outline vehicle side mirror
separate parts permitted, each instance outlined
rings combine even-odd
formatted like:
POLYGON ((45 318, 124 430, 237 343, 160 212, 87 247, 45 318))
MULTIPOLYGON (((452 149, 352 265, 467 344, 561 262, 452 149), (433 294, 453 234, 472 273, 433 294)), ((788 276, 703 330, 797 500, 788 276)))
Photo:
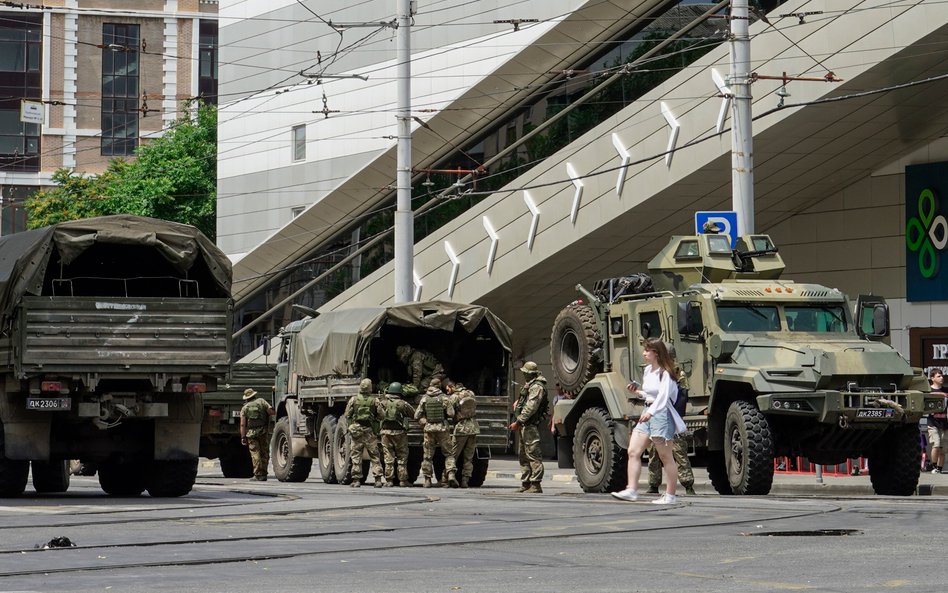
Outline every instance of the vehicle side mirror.
POLYGON ((703 331, 703 324, 701 316, 701 309, 699 303, 689 301, 687 302, 678 303, 678 333, 685 336, 693 336, 700 335, 703 331))
POLYGON ((887 305, 883 304, 877 304, 873 307, 872 314, 872 337, 883 337, 889 334, 889 314, 887 305))
POLYGON ((266 336, 263 340, 262 347, 263 353, 265 357, 269 356, 271 352, 271 341, 269 336, 266 336))
POLYGON ((855 322, 858 336, 872 340, 879 340, 889 335, 889 311, 888 306, 883 298, 870 295, 860 295, 857 301, 855 322))

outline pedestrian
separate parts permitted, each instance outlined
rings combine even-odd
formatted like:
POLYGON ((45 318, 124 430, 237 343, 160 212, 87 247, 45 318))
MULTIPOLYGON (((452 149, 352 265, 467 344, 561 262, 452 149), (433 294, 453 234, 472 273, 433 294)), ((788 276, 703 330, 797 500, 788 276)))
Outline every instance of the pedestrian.
POLYGON ((544 472, 540 442, 539 425, 544 425, 549 406, 546 380, 540 373, 538 365, 534 362, 528 360, 519 370, 524 374, 525 384, 520 390, 519 398, 514 407, 515 421, 509 425, 510 430, 519 431, 519 442, 518 447, 522 484, 518 492, 535 493, 542 493, 541 483, 544 472))
POLYGON ((441 380, 433 377, 414 414, 414 418, 422 425, 424 431, 422 472, 424 476, 423 488, 441 487, 440 481, 431 481, 434 474, 433 459, 436 450, 440 447, 445 460, 444 470, 448 485, 453 488, 459 487, 456 477, 456 466, 450 431, 452 419, 455 413, 454 407, 441 389, 441 380))
MULTIPOLYGON (((558 381, 555 385, 555 392, 551 409, 555 411, 556 404, 562 400, 570 400, 573 398, 572 394, 565 392, 558 381)), ((555 424, 555 417, 551 412, 550 417, 550 429, 553 439, 554 446, 553 449, 553 459, 558 459, 558 450, 559 446, 558 441, 559 436, 555 424)))
POLYGON ((677 502, 676 492, 678 472, 671 445, 675 435, 686 430, 685 424, 674 409, 674 402, 677 397, 677 384, 674 363, 663 341, 657 338, 647 338, 644 344, 643 357, 647 365, 644 370, 641 388, 635 382, 628 384, 628 389, 643 398, 648 406, 639 418, 631 432, 628 450, 628 483, 624 490, 611 493, 614 497, 628 501, 634 501, 638 499, 637 487, 642 465, 641 457, 650 442, 654 444, 664 467, 666 491, 659 499, 651 501, 656 504, 672 504, 677 502))
POLYGON ((461 475, 460 488, 469 488, 473 471, 473 459, 476 449, 477 438, 480 432, 479 425, 476 418, 476 398, 473 391, 466 389, 462 383, 449 383, 448 393, 455 410, 455 423, 452 433, 452 443, 461 475))
POLYGON ((360 381, 359 392, 348 400, 344 415, 350 437, 351 487, 360 487, 362 479, 362 461, 363 453, 367 452, 370 462, 370 470, 374 478, 374 486, 378 488, 382 487, 382 476, 377 436, 381 417, 378 411, 378 399, 372 393, 373 384, 370 379, 365 378, 360 381))
POLYGON ((414 408, 407 402, 402 399, 402 383, 394 382, 388 385, 384 399, 379 399, 379 412, 381 419, 381 441, 384 457, 384 467, 385 481, 384 486, 389 487, 393 486, 397 467, 398 484, 402 487, 409 487, 413 485, 409 479, 408 468, 408 462, 409 450, 407 432, 409 428, 409 419, 413 416, 414 408))
POLYGON ((444 372, 444 367, 433 354, 425 350, 415 348, 406 344, 396 347, 396 355, 401 362, 407 366, 408 382, 416 387, 420 393, 426 393, 432 379, 436 377, 440 379, 444 372))
MULTIPOLYGON (((931 473, 938 474, 943 473, 945 454, 945 439, 948 435, 948 419, 944 404, 941 410, 928 416, 928 439, 931 446, 931 460, 932 466, 931 473)), ((931 392, 943 394, 948 399, 948 394, 945 394, 943 370, 934 367, 929 374, 931 392)))
MULTIPOLYGON (((672 453, 678 468, 678 480, 685 489, 687 495, 695 495, 694 484, 695 479, 692 467, 687 452, 687 442, 684 434, 676 434, 672 442, 672 453)), ((648 479, 649 485, 648 494, 658 494, 660 485, 662 481, 662 470, 663 466, 654 444, 650 443, 648 449, 648 479)))
POLYGON ((270 418, 275 416, 275 411, 270 404, 263 397, 257 397, 258 393, 250 387, 244 391, 243 399, 244 403, 240 412, 240 424, 239 431, 242 444, 248 447, 252 462, 254 475, 253 480, 262 481, 267 481, 269 458, 270 425, 270 418))

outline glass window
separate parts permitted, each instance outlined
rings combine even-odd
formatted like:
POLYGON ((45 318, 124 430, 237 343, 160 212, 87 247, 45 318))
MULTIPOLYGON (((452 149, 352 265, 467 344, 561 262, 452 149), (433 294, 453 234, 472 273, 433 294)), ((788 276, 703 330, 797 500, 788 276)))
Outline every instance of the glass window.
POLYGON ((126 156, 133 155, 138 143, 139 124, 138 120, 139 98, 139 81, 138 72, 139 50, 139 26, 130 24, 107 24, 103 25, 102 75, 101 132, 101 155, 126 156))
POLYGON ((784 306, 784 310, 787 321, 788 329, 795 332, 836 333, 847 332, 847 326, 846 317, 843 305, 828 305, 784 306))
POLYGON ((716 308, 720 326, 724 331, 739 332, 758 332, 777 331, 781 330, 777 306, 763 305, 720 303, 716 308))
POLYGON ((211 104, 218 104, 218 23, 211 21, 199 21, 199 41, 198 70, 199 74, 198 85, 200 96, 207 102, 211 104))
POLYGON ((306 159, 306 125, 300 125, 292 127, 292 135, 293 157, 293 161, 301 161, 306 159))
POLYGON ((680 242, 675 254, 675 259, 690 258, 699 256, 699 251, 698 242, 695 240, 684 240, 680 242))
POLYGON ((708 244, 710 253, 715 254, 731 254, 731 241, 729 236, 725 235, 708 235, 708 244))
POLYGON ((0 171, 38 171, 40 167, 39 153, 40 149, 39 126, 18 121, 22 99, 42 101, 42 47, 41 43, 42 13, 16 13, 0 13, 0 31, 0 171))

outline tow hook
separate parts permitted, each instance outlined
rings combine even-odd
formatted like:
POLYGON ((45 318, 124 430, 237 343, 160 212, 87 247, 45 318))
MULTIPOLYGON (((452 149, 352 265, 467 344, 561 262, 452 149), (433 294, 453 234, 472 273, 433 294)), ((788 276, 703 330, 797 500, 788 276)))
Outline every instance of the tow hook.
POLYGON ((849 427, 849 422, 846 416, 844 415, 840 415, 839 417, 839 421, 838 421, 840 428, 844 429, 848 429, 849 427))

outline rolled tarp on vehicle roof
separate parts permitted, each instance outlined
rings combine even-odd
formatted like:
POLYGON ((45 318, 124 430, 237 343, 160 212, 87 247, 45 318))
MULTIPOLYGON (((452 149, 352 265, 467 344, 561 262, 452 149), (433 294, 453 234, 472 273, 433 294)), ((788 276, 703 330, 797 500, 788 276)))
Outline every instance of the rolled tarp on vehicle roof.
POLYGON ((0 316, 6 319, 21 297, 28 294, 39 295, 51 254, 56 250, 63 264, 68 265, 93 244, 145 245, 153 247, 177 270, 183 273, 190 270, 199 257, 205 262, 214 280, 225 294, 229 294, 231 285, 231 262, 215 244, 194 226, 152 218, 127 215, 112 215, 65 222, 0 238, 0 316))
POLYGON ((413 328, 455 331, 456 326, 472 334, 484 321, 505 350, 511 351, 511 329, 488 309, 482 306, 441 301, 426 301, 383 307, 344 309, 323 313, 301 330, 297 338, 296 367, 301 376, 318 377, 333 375, 353 375, 370 341, 384 325, 413 328))

